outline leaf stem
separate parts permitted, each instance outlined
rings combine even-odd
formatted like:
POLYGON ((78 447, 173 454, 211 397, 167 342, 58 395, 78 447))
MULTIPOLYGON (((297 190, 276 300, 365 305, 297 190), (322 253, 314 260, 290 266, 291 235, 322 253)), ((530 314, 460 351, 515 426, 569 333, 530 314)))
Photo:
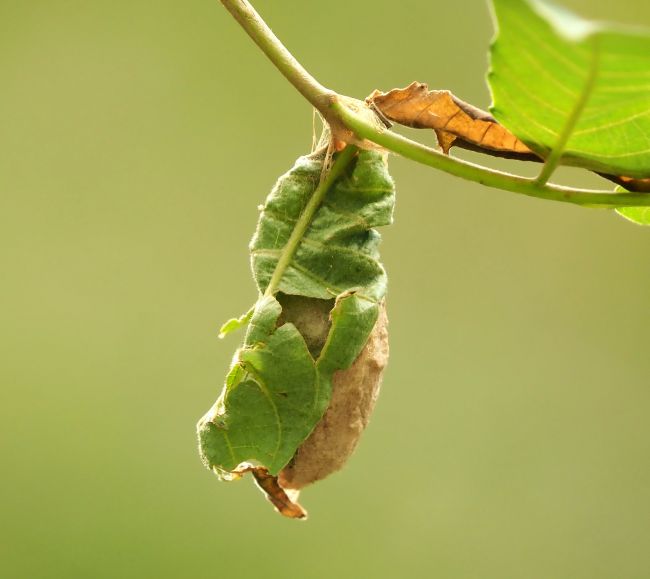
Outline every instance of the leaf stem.
MULTIPOLYGON (((276 67, 289 81, 323 116, 331 124, 343 125, 362 139, 366 139, 402 156, 459 177, 492 187, 543 199, 570 203, 587 207, 610 208, 633 206, 650 206, 650 193, 617 192, 582 189, 546 184, 547 179, 554 171, 573 128, 568 122, 557 145, 537 179, 530 179, 494 170, 442 154, 431 148, 380 127, 353 110, 347 103, 363 103, 336 93, 319 84, 288 51, 247 0, 220 0, 223 4, 276 67)), ((275 273, 265 293, 273 293, 280 280, 275 273)), ((582 110, 582 106, 576 106, 572 115, 574 125, 582 110)), ((586 87, 583 96, 585 103, 590 91, 586 87)), ((336 159, 341 159, 350 146, 336 159)))
POLYGON ((534 180, 491 169, 442 154, 434 149, 390 131, 374 126, 357 115, 342 103, 335 101, 331 106, 339 118, 360 137, 367 139, 391 151, 414 161, 433 167, 461 178, 479 183, 483 185, 543 199, 564 202, 596 208, 613 208, 627 206, 650 206, 650 195, 643 193, 617 193, 586 189, 579 189, 550 184, 540 185, 534 180))
POLYGON ((314 216, 328 191, 334 183, 343 173, 359 149, 353 145, 347 145, 344 150, 335 157, 331 167, 325 177, 320 182, 302 212, 279 258, 276 267, 263 296, 273 296, 278 291, 281 280, 314 216))
POLYGON ((220 0, 223 4, 250 37, 292 85, 318 110, 325 116, 327 109, 327 105, 335 93, 321 85, 295 58, 275 35, 250 3, 246 0, 220 0))
POLYGON ((600 51, 597 37, 593 36, 590 68, 583 88, 579 97, 564 126, 556 144, 553 148, 549 156, 546 160, 535 182, 540 185, 545 185, 559 164, 566 147, 568 141, 572 134, 593 91, 597 77, 599 59, 600 51))

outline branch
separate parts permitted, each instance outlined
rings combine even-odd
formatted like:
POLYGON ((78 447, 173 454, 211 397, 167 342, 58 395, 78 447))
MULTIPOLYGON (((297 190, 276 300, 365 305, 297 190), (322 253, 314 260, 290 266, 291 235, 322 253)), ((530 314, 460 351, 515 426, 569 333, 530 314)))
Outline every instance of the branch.
POLYGON ((291 84, 314 106, 333 127, 345 127, 362 139, 366 139, 395 153, 459 177, 492 187, 543 199, 570 203, 588 207, 603 208, 613 208, 631 206, 650 206, 650 195, 643 193, 620 193, 558 186, 490 169, 448 156, 424 145, 382 128, 368 116, 369 109, 364 103, 338 94, 324 87, 313 78, 291 54, 274 34, 247 0, 220 0, 247 33, 291 84))
POLYGON ((322 86, 290 53, 247 0, 221 0, 223 5, 233 16, 245 31, 277 68, 287 79, 322 115, 326 116, 328 102, 335 96, 334 92, 322 86))
POLYGON ((541 185, 534 180, 487 168, 465 161, 445 155, 431 148, 388 130, 383 130, 371 125, 339 102, 334 102, 331 106, 342 122, 358 135, 411 160, 430 166, 461 178, 492 187, 543 199, 570 203, 593 208, 613 208, 627 206, 650 206, 650 195, 643 193, 617 193, 598 190, 579 189, 550 184, 541 185))

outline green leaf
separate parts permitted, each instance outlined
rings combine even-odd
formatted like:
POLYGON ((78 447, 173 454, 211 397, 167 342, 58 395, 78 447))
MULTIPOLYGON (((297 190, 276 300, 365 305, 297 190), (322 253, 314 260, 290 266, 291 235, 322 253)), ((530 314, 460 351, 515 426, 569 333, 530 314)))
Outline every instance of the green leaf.
POLYGON ((493 0, 498 32, 491 48, 491 67, 488 78, 493 97, 492 114, 536 153, 546 158, 560 143, 563 163, 606 173, 641 178, 650 176, 650 31, 642 29, 635 29, 584 20, 550 3, 540 0, 493 0), (562 148, 563 134, 569 138, 562 148))
POLYGON ((219 334, 219 338, 222 339, 227 335, 232 332, 238 329, 246 326, 249 322, 254 312, 254 307, 247 312, 242 315, 238 318, 232 318, 228 320, 221 326, 219 334))
MULTIPOLYGON (((262 295, 255 306, 242 347, 236 353, 220 397, 198 424, 200 453, 205 464, 223 479, 231 478, 243 464, 252 461, 266 467, 273 476, 286 465, 323 415, 330 402, 333 372, 349 367, 362 350, 377 320, 380 302, 385 296, 386 275, 378 255, 379 234, 371 227, 391 223, 395 189, 386 169, 385 156, 376 152, 362 151, 347 172, 329 189, 280 280, 279 292, 322 300, 337 296, 330 313, 330 326, 321 351, 311 353, 306 340, 294 324, 282 321, 282 305, 274 296, 262 295)), ((323 157, 301 157, 291 171, 281 177, 266 201, 251 246, 253 271, 260 292, 264 292, 299 218, 320 183, 323 157)))
MULTIPOLYGON (((362 295, 376 301, 383 297, 386 287, 386 274, 379 260, 378 244, 381 236, 371 228, 391 224, 394 201, 394 184, 387 171, 385 157, 377 152, 360 151, 354 170, 335 183, 328 193, 282 278, 278 290, 284 293, 324 299, 330 299, 347 291, 356 290, 362 295)), ((265 291, 293 228, 320 180, 322 160, 316 157, 301 157, 290 172, 281 177, 266 201, 251 246, 253 272, 260 292, 265 291)))
POLYGON ((258 302, 244 346, 239 352, 221 397, 199 425, 200 445, 205 462, 211 467, 232 472, 242 461, 255 460, 266 466, 274 474, 291 458, 297 446, 308 434, 323 410, 324 394, 314 362, 301 335, 293 324, 285 324, 276 330, 274 326, 282 308, 275 298, 270 297, 258 302))
POLYGON ((354 292, 340 296, 330 314, 331 322, 331 328, 326 342, 318 359, 317 365, 320 373, 330 376, 338 369, 348 368, 352 364, 363 347, 378 317, 378 310, 377 303, 362 297, 354 292))
MULTIPOLYGON (((650 225, 650 207, 645 207, 641 206, 639 207, 621 207, 614 210, 621 216, 630 221, 639 225, 650 225)), ((626 192, 625 188, 621 186, 617 186, 615 189, 616 192, 626 192)))
POLYGON ((617 213, 618 213, 625 218, 637 224, 642 225, 650 226, 650 207, 630 207, 626 208, 622 208, 616 209, 617 213))

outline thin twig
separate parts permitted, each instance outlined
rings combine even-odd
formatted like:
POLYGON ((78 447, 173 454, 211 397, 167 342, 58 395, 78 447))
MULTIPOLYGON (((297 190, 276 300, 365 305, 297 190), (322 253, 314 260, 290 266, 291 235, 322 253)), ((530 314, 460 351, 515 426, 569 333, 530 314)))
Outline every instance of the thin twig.
POLYGON ((538 182, 534 180, 494 170, 440 154, 435 150, 387 130, 382 130, 378 123, 372 123, 354 110, 348 103, 361 103, 353 99, 336 93, 318 83, 291 54, 274 34, 247 0, 221 0, 223 4, 276 67, 289 81, 322 115, 330 125, 344 126, 362 139, 368 140, 405 157, 459 177, 492 187, 543 199, 570 203, 588 207, 609 208, 632 206, 650 206, 650 195, 645 193, 622 193, 566 187, 538 182))

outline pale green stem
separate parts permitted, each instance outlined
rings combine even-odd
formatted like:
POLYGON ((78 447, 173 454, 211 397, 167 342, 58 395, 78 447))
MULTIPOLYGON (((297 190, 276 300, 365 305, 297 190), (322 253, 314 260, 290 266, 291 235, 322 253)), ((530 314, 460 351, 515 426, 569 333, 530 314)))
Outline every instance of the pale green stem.
POLYGON ((578 189, 551 184, 541 185, 534 180, 490 169, 465 161, 445 155, 432 148, 411 140, 391 131, 378 128, 369 123, 349 109, 344 103, 334 102, 331 107, 344 124, 358 135, 404 157, 468 180, 488 186, 543 199, 570 203, 597 208, 613 208, 625 206, 650 206, 650 195, 645 193, 616 193, 585 189, 578 189))
MULTIPOLYGON (((630 206, 650 206, 650 193, 621 193, 565 187, 537 182, 523 177, 493 170, 444 155, 433 149, 389 131, 381 129, 349 109, 342 101, 349 100, 320 85, 288 51, 247 0, 220 0, 277 68, 289 81, 330 123, 337 122, 345 126, 359 136, 407 158, 433 167, 456 176, 492 187, 543 199, 566 202, 589 207, 610 208, 630 206)), ((564 146, 555 149, 562 151, 564 146)))
POLYGON ((250 37, 271 61, 274 65, 305 98, 317 109, 323 112, 327 103, 335 93, 321 85, 293 56, 275 35, 250 3, 246 0, 221 0, 223 5, 233 16, 250 37))
POLYGON ((289 239, 283 249, 269 283, 263 296, 273 296, 278 291, 281 280, 305 234, 315 214, 328 191, 334 183, 344 172, 358 150, 354 145, 348 145, 343 151, 336 156, 332 165, 325 177, 320 182, 306 205, 290 235, 289 239))
POLYGON ((575 128, 593 91, 597 77, 600 50, 597 37, 593 37, 591 59, 589 72, 583 88, 580 95, 563 128, 558 140, 544 164, 539 175, 535 180, 537 184, 544 185, 549 179, 559 164, 566 147, 567 143, 575 128))

